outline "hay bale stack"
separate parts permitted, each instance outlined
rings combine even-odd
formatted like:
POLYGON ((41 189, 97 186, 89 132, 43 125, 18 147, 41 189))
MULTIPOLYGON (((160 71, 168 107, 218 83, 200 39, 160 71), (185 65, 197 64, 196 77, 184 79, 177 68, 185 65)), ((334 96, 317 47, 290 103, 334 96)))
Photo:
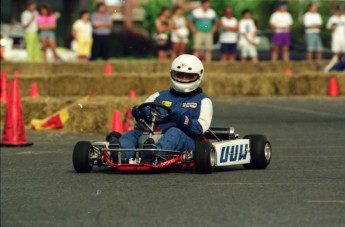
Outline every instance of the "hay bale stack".
MULTIPOLYGON (((33 99, 29 97, 26 97, 22 98, 22 108, 24 119, 26 125, 30 123, 31 119, 35 118, 42 119, 46 117, 64 107, 74 102, 77 98, 75 97, 63 97, 59 98, 49 97, 41 97, 33 99)), ((3 125, 5 120, 6 112, 6 106, 2 106, 1 109, 1 117, 0 124, 3 125)))
MULTIPOLYGON (((338 79, 340 88, 345 88, 344 73, 303 73, 286 76, 282 73, 270 73, 240 74, 208 73, 205 77, 202 86, 209 95, 214 97, 235 95, 240 96, 273 96, 277 95, 281 96, 292 95, 327 95, 328 80, 335 75, 338 79)), ((134 89, 138 95, 149 95, 159 90, 168 89, 170 85, 170 78, 165 74, 152 74, 148 76, 131 74, 106 77, 102 75, 88 75, 79 74, 75 75, 66 75, 50 77, 26 77, 20 78, 21 96, 28 96, 30 93, 30 86, 32 82, 37 82, 41 95, 57 97, 64 96, 75 96, 88 95, 95 92, 97 95, 126 96, 129 90, 134 89)))
MULTIPOLYGON (((272 63, 270 62, 262 62, 255 64, 250 63, 246 64, 239 62, 229 64, 227 63, 217 62, 205 63, 205 73, 217 73, 235 74, 242 73, 246 74, 255 73, 283 73, 287 68, 291 69, 293 73, 310 72, 316 72, 320 67, 324 67, 329 62, 325 61, 320 63, 304 61, 292 61, 287 63, 283 62, 272 63)), ((6 71, 10 74, 16 70, 20 71, 22 75, 33 76, 41 75, 40 76, 48 75, 49 76, 65 74, 74 75, 72 74, 99 75, 103 75, 105 67, 107 63, 103 62, 91 62, 86 64, 78 63, 51 63, 47 64, 43 63, 25 63, 3 62, 1 65, 1 69, 6 71)), ((135 61, 123 61, 119 60, 110 62, 114 74, 127 74, 129 73, 140 74, 148 76, 154 73, 168 73, 170 69, 170 62, 163 63, 151 60, 135 61)))
POLYGON ((64 128, 67 132, 78 133, 93 133, 97 132, 106 133, 110 131, 111 127, 113 112, 115 110, 120 110, 122 114, 122 120, 123 120, 126 108, 131 108, 132 106, 141 104, 145 99, 144 97, 140 97, 135 99, 130 99, 126 97, 116 97, 104 96, 102 97, 97 97, 81 104, 84 108, 81 108, 77 105, 69 110, 69 114, 70 118, 66 124, 64 128))

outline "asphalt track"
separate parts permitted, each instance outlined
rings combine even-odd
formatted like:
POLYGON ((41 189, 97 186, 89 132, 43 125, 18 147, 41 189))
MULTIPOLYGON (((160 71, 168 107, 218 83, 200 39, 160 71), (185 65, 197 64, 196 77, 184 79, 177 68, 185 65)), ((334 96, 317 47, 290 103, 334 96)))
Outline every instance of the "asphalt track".
POLYGON ((124 174, 102 168, 98 169, 89 174, 78 174, 74 172, 71 160, 71 153, 76 140, 102 140, 104 135, 67 135, 55 132, 28 132, 28 138, 36 144, 29 148, 1 148, 1 227, 16 226, 345 226, 345 99, 309 98, 262 99, 254 98, 234 98, 230 100, 219 100, 215 103, 214 126, 234 126, 241 135, 253 133, 263 133, 270 138, 273 148, 272 164, 265 170, 246 170, 240 167, 221 170, 209 175, 199 175, 192 171, 175 172, 152 174, 124 174))

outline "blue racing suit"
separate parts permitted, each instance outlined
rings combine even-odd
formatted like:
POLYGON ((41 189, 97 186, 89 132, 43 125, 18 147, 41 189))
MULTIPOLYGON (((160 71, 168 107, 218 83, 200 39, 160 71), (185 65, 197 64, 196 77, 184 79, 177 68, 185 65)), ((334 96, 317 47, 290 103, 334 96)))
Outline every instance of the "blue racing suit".
MULTIPOLYGON (((163 136, 158 141, 156 145, 158 149, 162 149, 182 151, 189 150, 193 151, 195 147, 195 142, 197 137, 201 136, 204 132, 208 130, 211 124, 213 112, 213 106, 211 101, 205 93, 203 93, 201 87, 189 93, 181 93, 172 89, 158 92, 150 96, 145 102, 155 102, 170 107, 173 112, 178 112, 176 122, 169 122, 158 125, 159 129, 163 132, 163 136)), ((122 148, 136 148, 139 139, 142 134, 142 132, 138 130, 134 130, 126 133, 120 138, 120 143, 122 148)))

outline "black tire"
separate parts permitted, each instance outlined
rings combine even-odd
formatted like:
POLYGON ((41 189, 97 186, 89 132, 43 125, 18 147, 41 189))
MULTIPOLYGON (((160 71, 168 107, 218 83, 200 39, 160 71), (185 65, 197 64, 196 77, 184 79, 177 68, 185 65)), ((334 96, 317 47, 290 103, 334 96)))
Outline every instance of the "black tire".
POLYGON ((215 162, 216 162, 215 157, 215 151, 211 143, 207 142, 198 141, 196 144, 194 159, 195 167, 198 173, 203 174, 210 174, 214 170, 215 162))
POLYGON ((75 146, 73 152, 73 165, 76 172, 81 173, 90 173, 93 167, 93 163, 90 162, 90 155, 93 150, 93 147, 91 143, 87 141, 79 141, 75 146))
POLYGON ((271 160, 272 154, 272 150, 271 145, 268 139, 263 135, 247 135, 243 138, 245 139, 249 139, 250 141, 250 147, 251 163, 242 165, 248 169, 265 169, 269 164, 271 160))

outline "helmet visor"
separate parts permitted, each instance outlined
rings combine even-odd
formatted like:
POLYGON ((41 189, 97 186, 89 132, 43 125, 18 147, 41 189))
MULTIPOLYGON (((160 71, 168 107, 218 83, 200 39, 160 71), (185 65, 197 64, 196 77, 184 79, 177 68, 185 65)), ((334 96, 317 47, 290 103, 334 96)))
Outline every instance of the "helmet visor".
POLYGON ((171 74, 172 79, 178 82, 183 83, 191 83, 197 81, 199 78, 200 77, 199 74, 195 73, 189 73, 174 71, 172 71, 171 74))

